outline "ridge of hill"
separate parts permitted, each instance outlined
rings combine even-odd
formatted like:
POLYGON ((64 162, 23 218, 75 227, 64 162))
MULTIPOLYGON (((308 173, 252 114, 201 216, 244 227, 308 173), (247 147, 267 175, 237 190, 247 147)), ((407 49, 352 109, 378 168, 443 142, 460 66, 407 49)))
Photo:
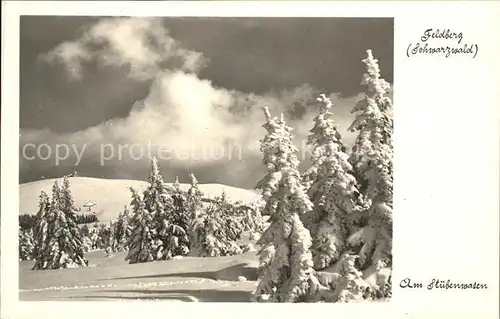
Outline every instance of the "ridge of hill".
MULTIPOLYGON (((121 211, 123 211, 125 205, 129 206, 131 194, 128 188, 132 187, 142 192, 147 186, 148 183, 144 181, 121 179, 107 179, 84 177, 69 177, 72 192, 76 205, 81 208, 81 213, 94 213, 98 217, 100 222, 106 222, 115 219, 121 211), (90 202, 97 204, 90 209, 83 206, 83 205, 90 202)), ((21 184, 19 187, 19 214, 37 214, 39 197, 41 191, 46 192, 50 196, 53 184, 57 180, 62 182, 62 178, 48 179, 21 184)), ((244 203, 248 203, 258 195, 254 190, 248 190, 221 184, 199 184, 199 188, 203 193, 205 198, 213 198, 221 195, 224 190, 230 200, 244 203)), ((181 189, 185 190, 189 189, 190 184, 181 184, 181 189)), ((166 185, 172 185, 172 183, 166 183, 166 185)))

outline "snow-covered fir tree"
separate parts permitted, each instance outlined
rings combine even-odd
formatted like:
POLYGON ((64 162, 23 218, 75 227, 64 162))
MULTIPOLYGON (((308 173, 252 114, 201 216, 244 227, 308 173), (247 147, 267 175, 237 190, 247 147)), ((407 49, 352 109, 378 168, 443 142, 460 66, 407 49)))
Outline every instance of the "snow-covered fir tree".
POLYGON ((88 266, 88 260, 84 256, 84 247, 81 231, 78 225, 77 220, 77 211, 80 210, 76 207, 74 199, 72 194, 70 182, 68 177, 64 175, 63 182, 61 189, 61 208, 64 213, 68 229, 70 234, 68 240, 72 243, 68 245, 69 250, 67 254, 73 253, 73 257, 70 257, 75 265, 71 267, 77 267, 88 266))
POLYGON ((359 265, 364 272, 366 277, 371 276, 380 277, 378 273, 382 274, 382 278, 376 280, 376 289, 383 289, 389 276, 387 275, 392 267, 392 208, 384 203, 374 201, 371 206, 367 211, 367 223, 352 233, 348 239, 348 243, 355 248, 359 256, 359 265))
POLYGON ((241 239, 245 229, 242 218, 238 209, 242 202, 236 202, 234 203, 229 200, 227 193, 223 190, 222 194, 215 198, 215 207, 217 214, 221 220, 221 223, 223 227, 223 232, 224 236, 228 241, 236 243, 237 240, 241 239))
POLYGON ((82 235, 82 239, 83 251, 86 253, 92 250, 92 242, 89 236, 82 235))
POLYGON ((135 189, 131 188, 132 196, 131 204, 132 210, 132 216, 130 221, 130 225, 132 229, 132 232, 126 244, 129 248, 129 250, 125 260, 128 260, 131 264, 136 263, 140 263, 153 261, 156 253, 154 250, 154 233, 151 227, 153 224, 153 217, 151 213, 146 210, 145 205, 141 197, 135 189))
POLYGON ((169 192, 172 203, 168 215, 163 218, 162 223, 158 231, 158 237, 161 241, 162 245, 158 251, 157 255, 157 259, 170 259, 175 256, 186 256, 189 252, 189 215, 186 194, 180 187, 180 183, 177 177, 169 192))
POLYGON ((367 56, 363 61, 366 67, 366 72, 363 76, 362 85, 365 86, 365 94, 363 99, 358 102, 351 112, 355 114, 355 118, 348 130, 358 133, 349 160, 353 164, 355 172, 361 183, 361 191, 365 193, 368 201, 372 200, 376 197, 379 190, 390 187, 391 189, 383 191, 391 193, 390 206, 392 206, 392 169, 393 145, 392 141, 393 119, 393 113, 392 102, 389 96, 390 86, 381 76, 378 64, 378 60, 374 58, 371 50, 367 50, 367 56), (373 182, 373 174, 380 174, 387 175, 383 179, 387 181, 383 186, 373 182), (377 168, 382 165, 384 168, 377 168))
POLYGON ((129 210, 127 206, 125 206, 123 211, 119 213, 116 221, 114 224, 114 235, 115 233, 114 242, 114 249, 117 251, 128 250, 126 243, 131 234, 130 221, 131 215, 129 210))
POLYGON ((98 224, 96 222, 89 230, 89 235, 88 237, 91 243, 91 250, 94 250, 102 248, 102 244, 101 240, 99 236, 99 230, 100 228, 98 224))
POLYGON ((75 215, 77 211, 72 194, 70 182, 68 177, 64 176, 62 185, 60 188, 60 195, 59 206, 62 211, 65 212, 66 216, 70 218, 76 222, 76 217, 75 215))
MULTIPOLYGON (((359 102, 353 110, 356 116, 350 128, 359 132, 350 160, 355 164, 355 171, 363 186, 362 190, 369 204, 364 217, 365 224, 356 231, 352 233, 348 239, 349 244, 354 247, 359 255, 359 263, 364 272, 376 276, 392 266, 392 209, 393 187, 393 161, 392 128, 393 122, 392 103, 389 97, 389 84, 381 78, 378 62, 373 56, 372 52, 368 49, 367 56, 363 61, 366 66, 366 71, 364 75, 362 84, 366 87, 364 99, 359 102)), ((382 290, 386 287, 389 276, 382 276, 384 279, 377 281, 377 289, 382 290)))
POLYGON ((237 213, 241 218, 241 224, 243 228, 243 231, 248 233, 250 239, 258 239, 262 233, 266 228, 266 224, 264 216, 262 216, 262 211, 264 207, 265 203, 262 199, 262 196, 258 195, 247 204, 249 205, 238 205, 236 209, 237 209, 237 213))
POLYGON ((323 94, 317 99, 320 103, 319 112, 314 119, 314 126, 310 131, 307 143, 313 146, 313 150, 311 158, 312 166, 305 172, 304 179, 308 188, 308 196, 314 204, 314 209, 303 218, 305 225, 310 231, 313 239, 312 251, 315 269, 319 270, 327 267, 339 259, 344 249, 349 230, 349 221, 347 217, 350 213, 359 208, 359 194, 355 177, 350 174, 352 167, 348 160, 348 155, 344 152, 345 148, 341 141, 341 136, 333 119, 330 111, 332 104, 329 98, 323 94))
POLYGON ((90 229, 88 225, 86 224, 85 224, 80 228, 81 232, 81 235, 84 236, 89 237, 90 233, 90 229))
POLYGON ((261 196, 257 196, 247 204, 244 204, 240 201, 231 201, 225 192, 223 192, 220 197, 216 197, 220 212, 223 212, 222 216, 226 219, 226 226, 228 230, 228 235, 231 240, 236 241, 240 240, 244 234, 252 238, 257 235, 257 240, 266 228, 265 220, 261 213, 264 207, 264 203, 261 196))
POLYGON ((318 110, 318 114, 313 118, 314 126, 310 131, 307 142, 307 145, 311 145, 313 148, 311 159, 312 163, 309 169, 304 173, 303 178, 305 187, 309 189, 315 181, 321 178, 324 163, 330 159, 335 154, 340 152, 344 153, 345 147, 341 140, 342 136, 337 130, 337 126, 332 117, 333 115, 331 109, 333 105, 330 99, 325 94, 321 94, 317 99, 320 104, 318 110))
POLYGON ((114 227, 112 223, 111 221, 109 225, 101 225, 101 227, 99 237, 100 237, 102 242, 102 246, 104 249, 106 254, 108 255, 112 252, 114 251, 114 227))
POLYGON ((237 215, 236 207, 229 200, 226 193, 224 191, 221 195, 211 200, 209 205, 204 210, 204 214, 198 217, 198 222, 196 230, 197 246, 198 251, 196 256, 203 257, 209 257, 233 255, 241 253, 241 248, 237 245, 237 240, 240 239, 243 232, 243 225, 241 222, 241 217, 237 215))
POLYGON ((335 290, 330 295, 331 301, 336 302, 358 302, 373 299, 374 291, 364 279, 363 274, 356 266, 357 255, 346 253, 344 253, 341 257, 337 265, 338 273, 339 275, 338 280, 335 284, 335 290))
POLYGON ((143 196, 143 200, 145 208, 151 215, 153 219, 153 224, 151 228, 153 239, 155 241, 157 249, 154 256, 156 260, 160 260, 169 259, 177 253, 181 253, 184 251, 181 247, 178 250, 176 242, 182 235, 177 227, 173 211, 173 200, 168 188, 165 184, 159 170, 157 159, 153 158, 151 162, 151 171, 148 179, 149 185, 144 191, 143 196))
POLYGON ((52 269, 67 268, 84 267, 88 266, 88 261, 84 256, 83 245, 82 240, 78 226, 75 220, 75 208, 69 185, 69 181, 65 178, 63 183, 63 187, 59 187, 57 180, 53 185, 52 200, 49 207, 49 225, 47 235, 47 246, 40 261, 35 263, 35 269, 52 269))
POLYGON ((263 107, 267 122, 263 126, 268 133, 261 142, 261 151, 263 155, 263 162, 268 171, 267 175, 257 184, 256 188, 262 190, 262 195, 266 204, 263 214, 270 216, 270 225, 264 232, 258 243, 262 247, 260 253, 259 282, 254 294, 255 301, 296 302, 307 301, 309 296, 315 294, 314 287, 318 282, 313 269, 313 262, 310 248, 312 243, 309 231, 304 227, 300 218, 303 214, 312 209, 313 205, 306 194, 298 169, 299 161, 296 154, 298 150, 292 143, 292 129, 286 125, 282 115, 280 120, 272 117, 268 109, 263 107))
POLYGON ((190 245, 190 250, 189 255, 194 257, 203 255, 202 242, 202 231, 205 224, 204 209, 202 201, 203 195, 198 186, 198 181, 193 173, 189 173, 190 181, 190 187, 187 193, 187 205, 189 220, 190 220, 188 229, 188 233, 190 245))
POLYGON ((191 220, 197 218, 202 212, 202 206, 203 208, 202 202, 203 194, 199 188, 199 183, 194 174, 190 173, 189 175, 190 179, 190 187, 187 193, 188 207, 191 220))
POLYGON ((58 262, 52 268, 67 268, 84 267, 88 266, 88 261, 84 256, 82 239, 78 225, 76 221, 76 209, 71 191, 69 180, 66 176, 63 179, 63 185, 59 188, 57 181, 54 184, 52 197, 51 208, 54 214, 55 231, 51 239, 51 243, 56 244, 60 250, 57 252, 58 262))
POLYGON ((81 226, 80 231, 82 237, 83 249, 85 253, 86 253, 92 250, 92 240, 90 239, 91 233, 91 231, 88 225, 86 224, 85 224, 81 226))
POLYGON ((19 226, 19 233, 18 231, 19 241, 19 259, 22 260, 32 260, 33 258, 34 244, 33 233, 33 229, 29 229, 23 230, 19 226))
POLYGON ((36 217, 36 223, 34 229, 34 241, 33 258, 36 262, 32 269, 44 269, 47 261, 48 263, 48 243, 50 238, 49 233, 53 231, 53 226, 50 214, 50 200, 47 194, 43 190, 39 196, 39 208, 36 217))

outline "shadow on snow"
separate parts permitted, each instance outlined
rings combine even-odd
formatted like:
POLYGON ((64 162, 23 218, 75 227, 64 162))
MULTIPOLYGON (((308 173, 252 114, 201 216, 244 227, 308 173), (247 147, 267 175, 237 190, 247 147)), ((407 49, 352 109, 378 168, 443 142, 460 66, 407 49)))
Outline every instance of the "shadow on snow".
POLYGON ((112 292, 117 293, 134 294, 133 296, 109 295, 102 296, 100 295, 75 297, 71 299, 86 299, 97 300, 101 299, 132 300, 174 300, 188 302, 193 302, 197 301, 204 302, 250 302, 252 294, 252 292, 248 291, 219 290, 215 289, 191 290, 182 289, 180 290, 140 290, 135 289, 131 290, 113 290, 112 292), (195 298, 198 300, 193 300, 190 296, 195 298))
POLYGON ((103 279, 101 280, 112 280, 135 279, 158 278, 169 278, 173 277, 190 278, 200 278, 216 280, 236 281, 238 280, 238 276, 242 276, 246 278, 246 280, 253 281, 257 281, 257 269, 253 267, 248 266, 248 264, 243 263, 233 266, 227 267, 217 271, 194 272, 176 273, 156 274, 139 276, 123 277, 118 277, 103 279))

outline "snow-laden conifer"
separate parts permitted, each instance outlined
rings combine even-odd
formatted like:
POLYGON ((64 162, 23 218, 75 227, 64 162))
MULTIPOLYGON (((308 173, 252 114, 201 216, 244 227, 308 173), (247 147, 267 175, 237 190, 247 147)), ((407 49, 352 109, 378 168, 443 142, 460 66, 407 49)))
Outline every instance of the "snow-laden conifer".
POLYGON ((190 187, 187 192, 188 206, 190 213, 190 218, 193 219, 197 218, 202 212, 202 206, 203 208, 202 202, 203 194, 199 188, 199 183, 194 174, 190 173, 189 175, 190 179, 190 187))
POLYGON ((199 256, 203 254, 202 241, 202 230, 205 226, 204 209, 202 201, 203 194, 200 190, 198 185, 198 181, 193 173, 189 173, 190 181, 190 187, 187 193, 187 204, 189 220, 188 234, 190 243, 190 249, 189 256, 199 256))
POLYGON ((36 224, 34 228, 34 243, 33 258, 35 262, 33 269, 44 269, 45 265, 48 260, 48 245, 50 237, 49 238, 50 234, 53 230, 49 214, 50 212, 50 199, 46 193, 42 191, 39 197, 39 208, 36 217, 36 224))
POLYGON ((224 189, 222 194, 215 198, 215 208, 219 217, 221 221, 224 236, 227 241, 235 244, 242 236, 245 230, 245 226, 243 223, 243 217, 240 213, 239 207, 241 206, 241 202, 234 202, 230 200, 224 189))
MULTIPOLYGON (((366 211, 366 223, 352 233, 348 239, 349 244, 357 249, 359 256, 359 265, 368 273, 378 272, 387 267, 392 267, 392 214, 393 182, 392 110, 392 103, 389 97, 389 84, 381 78, 377 60, 373 57, 372 52, 368 49, 367 56, 363 61, 367 68, 362 82, 366 87, 365 98, 357 104, 353 111, 356 117, 350 128, 360 132, 353 150, 350 161, 355 164, 355 169, 357 174, 364 186, 363 190, 370 206, 366 211)), ((375 288, 382 289, 386 284, 382 282, 375 288)))
POLYGON ((311 145, 313 148, 311 159, 312 163, 308 170, 304 173, 304 183, 306 188, 310 188, 313 183, 324 174, 323 169, 324 163, 337 153, 344 153, 345 147, 341 141, 342 135, 337 131, 337 126, 332 117, 333 113, 330 111, 333 105, 330 99, 325 94, 321 94, 317 99, 320 104, 318 109, 318 113, 314 118, 314 127, 309 131, 310 135, 308 136, 307 145, 311 145))
MULTIPOLYGON (((363 76, 362 85, 365 85, 365 95, 363 99, 358 102, 352 111, 355 115, 355 119, 348 130, 359 132, 349 160, 353 165, 358 178, 360 179, 362 186, 361 190, 365 193, 368 200, 372 200, 377 196, 378 190, 390 187, 388 191, 392 193, 392 168, 393 146, 392 141, 393 119, 392 101, 389 96, 390 86, 381 76, 378 64, 378 60, 374 58, 371 50, 367 50, 367 56, 363 61, 366 67, 366 72, 363 76), (384 175, 385 185, 378 185, 374 181, 376 178, 374 174, 384 175)), ((391 207, 392 205, 392 195, 391 197, 391 207)))
POLYGON ((131 234, 130 221, 131 215, 129 210, 127 206, 125 206, 123 211, 119 213, 119 215, 114 225, 115 241, 114 246, 116 251, 128 250, 126 243, 131 234))
POLYGON ((35 263, 34 269, 52 269, 67 268, 84 267, 88 266, 88 262, 84 255, 83 245, 82 240, 78 226, 75 220, 75 211, 76 211, 70 190, 69 181, 65 177, 63 187, 59 187, 57 180, 53 186, 52 199, 49 207, 48 218, 47 245, 40 260, 35 263))
POLYGON ((264 207, 265 203, 262 199, 262 196, 258 195, 247 204, 249 205, 239 205, 237 208, 238 215, 241 216, 241 222, 244 232, 248 233, 250 239, 258 239, 262 233, 266 228, 266 222, 264 216, 262 216, 262 211, 264 207))
POLYGON ((148 262, 153 261, 155 257, 154 244, 154 233, 151 227, 153 224, 153 218, 151 213, 146 210, 144 202, 136 190, 130 187, 132 194, 131 206, 132 208, 132 215, 130 223, 132 230, 132 232, 126 244, 129 248, 129 250, 125 260, 128 260, 130 264, 148 262))
POLYGON ((33 233, 33 229, 31 228, 24 230, 22 230, 20 226, 18 235, 19 239, 19 259, 22 260, 32 260, 33 256, 34 246, 33 233))
POLYGON ((99 230, 100 228, 98 224, 96 222, 89 230, 89 237, 91 244, 91 250, 94 250, 102 248, 102 242, 100 237, 99 236, 99 230))
POLYGON ((359 249, 359 264, 363 270, 370 266, 378 270, 383 268, 392 266, 392 208, 384 203, 374 202, 366 213, 368 213, 367 224, 353 232, 348 239, 350 245, 359 249))
POLYGON ((214 198, 203 211, 203 215, 198 216, 197 224, 195 229, 197 242, 197 256, 204 257, 211 257, 233 255, 240 253, 242 251, 237 242, 242 236, 244 227, 242 223, 242 219, 237 210, 237 206, 228 199, 227 195, 224 191, 221 195, 214 198))
POLYGON ((334 299, 331 301, 338 302, 357 302, 365 300, 371 300, 373 297, 373 289, 367 284, 363 278, 363 273, 356 268, 356 260, 357 256, 345 252, 341 257, 337 266, 340 275, 338 281, 335 285, 335 289, 331 295, 334 299))
POLYGON ((162 221, 167 218, 172 208, 173 202, 159 170, 158 163, 156 158, 152 158, 151 163, 151 170, 148 179, 148 185, 143 194, 143 202, 146 210, 151 213, 155 223, 155 230, 161 227, 162 221))
POLYGON ((272 117, 268 109, 263 107, 267 122, 263 126, 267 132, 266 136, 261 142, 261 151, 263 155, 263 162, 268 171, 267 175, 257 184, 256 188, 262 190, 262 195, 266 204, 263 215, 270 215, 270 226, 265 230, 258 243, 262 247, 260 253, 259 282, 255 292, 255 299, 259 301, 264 300, 282 302, 295 302, 306 301, 311 292, 311 283, 317 281, 314 274, 312 256, 310 251, 311 239, 309 232, 303 225, 300 216, 312 209, 313 205, 309 199, 301 182, 301 177, 298 169, 299 161, 296 154, 298 150, 292 143, 292 129, 286 125, 282 115, 280 120, 272 117))
POLYGON ((88 266, 88 260, 84 257, 83 244, 79 228, 76 222, 76 209, 71 191, 69 180, 67 177, 64 177, 62 187, 58 188, 58 183, 55 181, 51 208, 54 215, 55 231, 51 241, 52 243, 56 242, 59 247, 59 251, 57 255, 59 259, 58 264, 53 265, 52 269, 59 268, 69 268, 84 267, 88 266))
POLYGON ((59 208, 70 218, 76 222, 76 218, 75 215, 77 211, 74 200, 72 195, 70 182, 68 177, 64 176, 62 185, 60 188, 59 197, 60 199, 58 200, 59 204, 59 208))
POLYGON ((186 255, 189 251, 189 239, 187 231, 188 226, 187 214, 183 207, 175 207, 176 204, 180 205, 183 200, 181 195, 182 191, 174 186, 169 188, 165 184, 159 170, 157 159, 153 158, 151 164, 152 168, 148 180, 149 184, 147 189, 144 192, 144 203, 145 207, 152 215, 154 222, 154 233, 153 237, 155 241, 157 249, 155 253, 155 259, 160 260, 169 259, 177 255, 186 255), (172 194, 176 194, 178 202, 175 204, 172 194))
POLYGON ((314 209, 303 219, 306 226, 310 231, 313 239, 312 251, 315 269, 324 269, 339 259, 344 249, 349 230, 347 216, 359 207, 359 194, 355 177, 350 174, 352 167, 348 161, 348 155, 344 152, 345 148, 341 141, 341 137, 333 120, 330 110, 332 106, 331 100, 323 94, 318 99, 320 105, 318 114, 314 119, 314 126, 310 131, 307 143, 313 147, 311 159, 312 165, 305 173, 304 178, 308 187, 308 194, 314 205, 314 209))
POLYGON ((162 219, 167 216, 171 209, 172 205, 172 199, 165 184, 160 172, 157 159, 154 157, 151 161, 151 171, 148 178, 148 187, 144 191, 143 196, 143 200, 145 207, 150 213, 154 215, 156 220, 162 219))
POLYGON ((114 251, 114 227, 112 222, 110 220, 110 224, 106 225, 101 225, 99 237, 101 238, 103 248, 104 248, 106 254, 108 255, 112 252, 114 251))
POLYGON ((80 231, 82 236, 84 236, 89 237, 90 233, 90 229, 88 225, 86 224, 85 224, 81 226, 80 231))
POLYGON ((82 235, 82 243, 83 251, 86 253, 92 250, 92 242, 89 236, 82 235))
POLYGON ((169 191, 171 200, 171 207, 167 216, 163 219, 158 231, 158 236, 162 243, 162 245, 158 251, 157 255, 157 259, 170 259, 175 256, 186 256, 189 252, 189 214, 186 193, 180 188, 180 184, 177 177, 169 191))

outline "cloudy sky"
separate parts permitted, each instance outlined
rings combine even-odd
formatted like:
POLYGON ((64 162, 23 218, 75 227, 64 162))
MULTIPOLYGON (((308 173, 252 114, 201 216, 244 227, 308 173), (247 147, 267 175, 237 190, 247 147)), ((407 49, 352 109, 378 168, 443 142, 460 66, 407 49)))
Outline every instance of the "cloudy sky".
POLYGON ((316 108, 315 98, 321 93, 329 95, 334 103, 333 112, 346 144, 351 144, 355 136, 345 131, 352 120, 351 109, 362 96, 361 80, 364 69, 362 62, 366 49, 371 49, 378 60, 383 78, 393 84, 393 19, 285 18, 164 18, 154 19, 122 18, 23 16, 21 20, 20 111, 20 183, 68 174, 76 170, 82 176, 110 178, 147 179, 149 154, 164 157, 160 162, 163 176, 168 181, 178 175, 181 182, 186 181, 188 172, 194 172, 201 183, 222 183, 251 189, 264 172, 257 141, 264 136, 262 105, 267 105, 276 117, 281 113, 295 130, 297 147, 301 145, 311 127, 316 108))

